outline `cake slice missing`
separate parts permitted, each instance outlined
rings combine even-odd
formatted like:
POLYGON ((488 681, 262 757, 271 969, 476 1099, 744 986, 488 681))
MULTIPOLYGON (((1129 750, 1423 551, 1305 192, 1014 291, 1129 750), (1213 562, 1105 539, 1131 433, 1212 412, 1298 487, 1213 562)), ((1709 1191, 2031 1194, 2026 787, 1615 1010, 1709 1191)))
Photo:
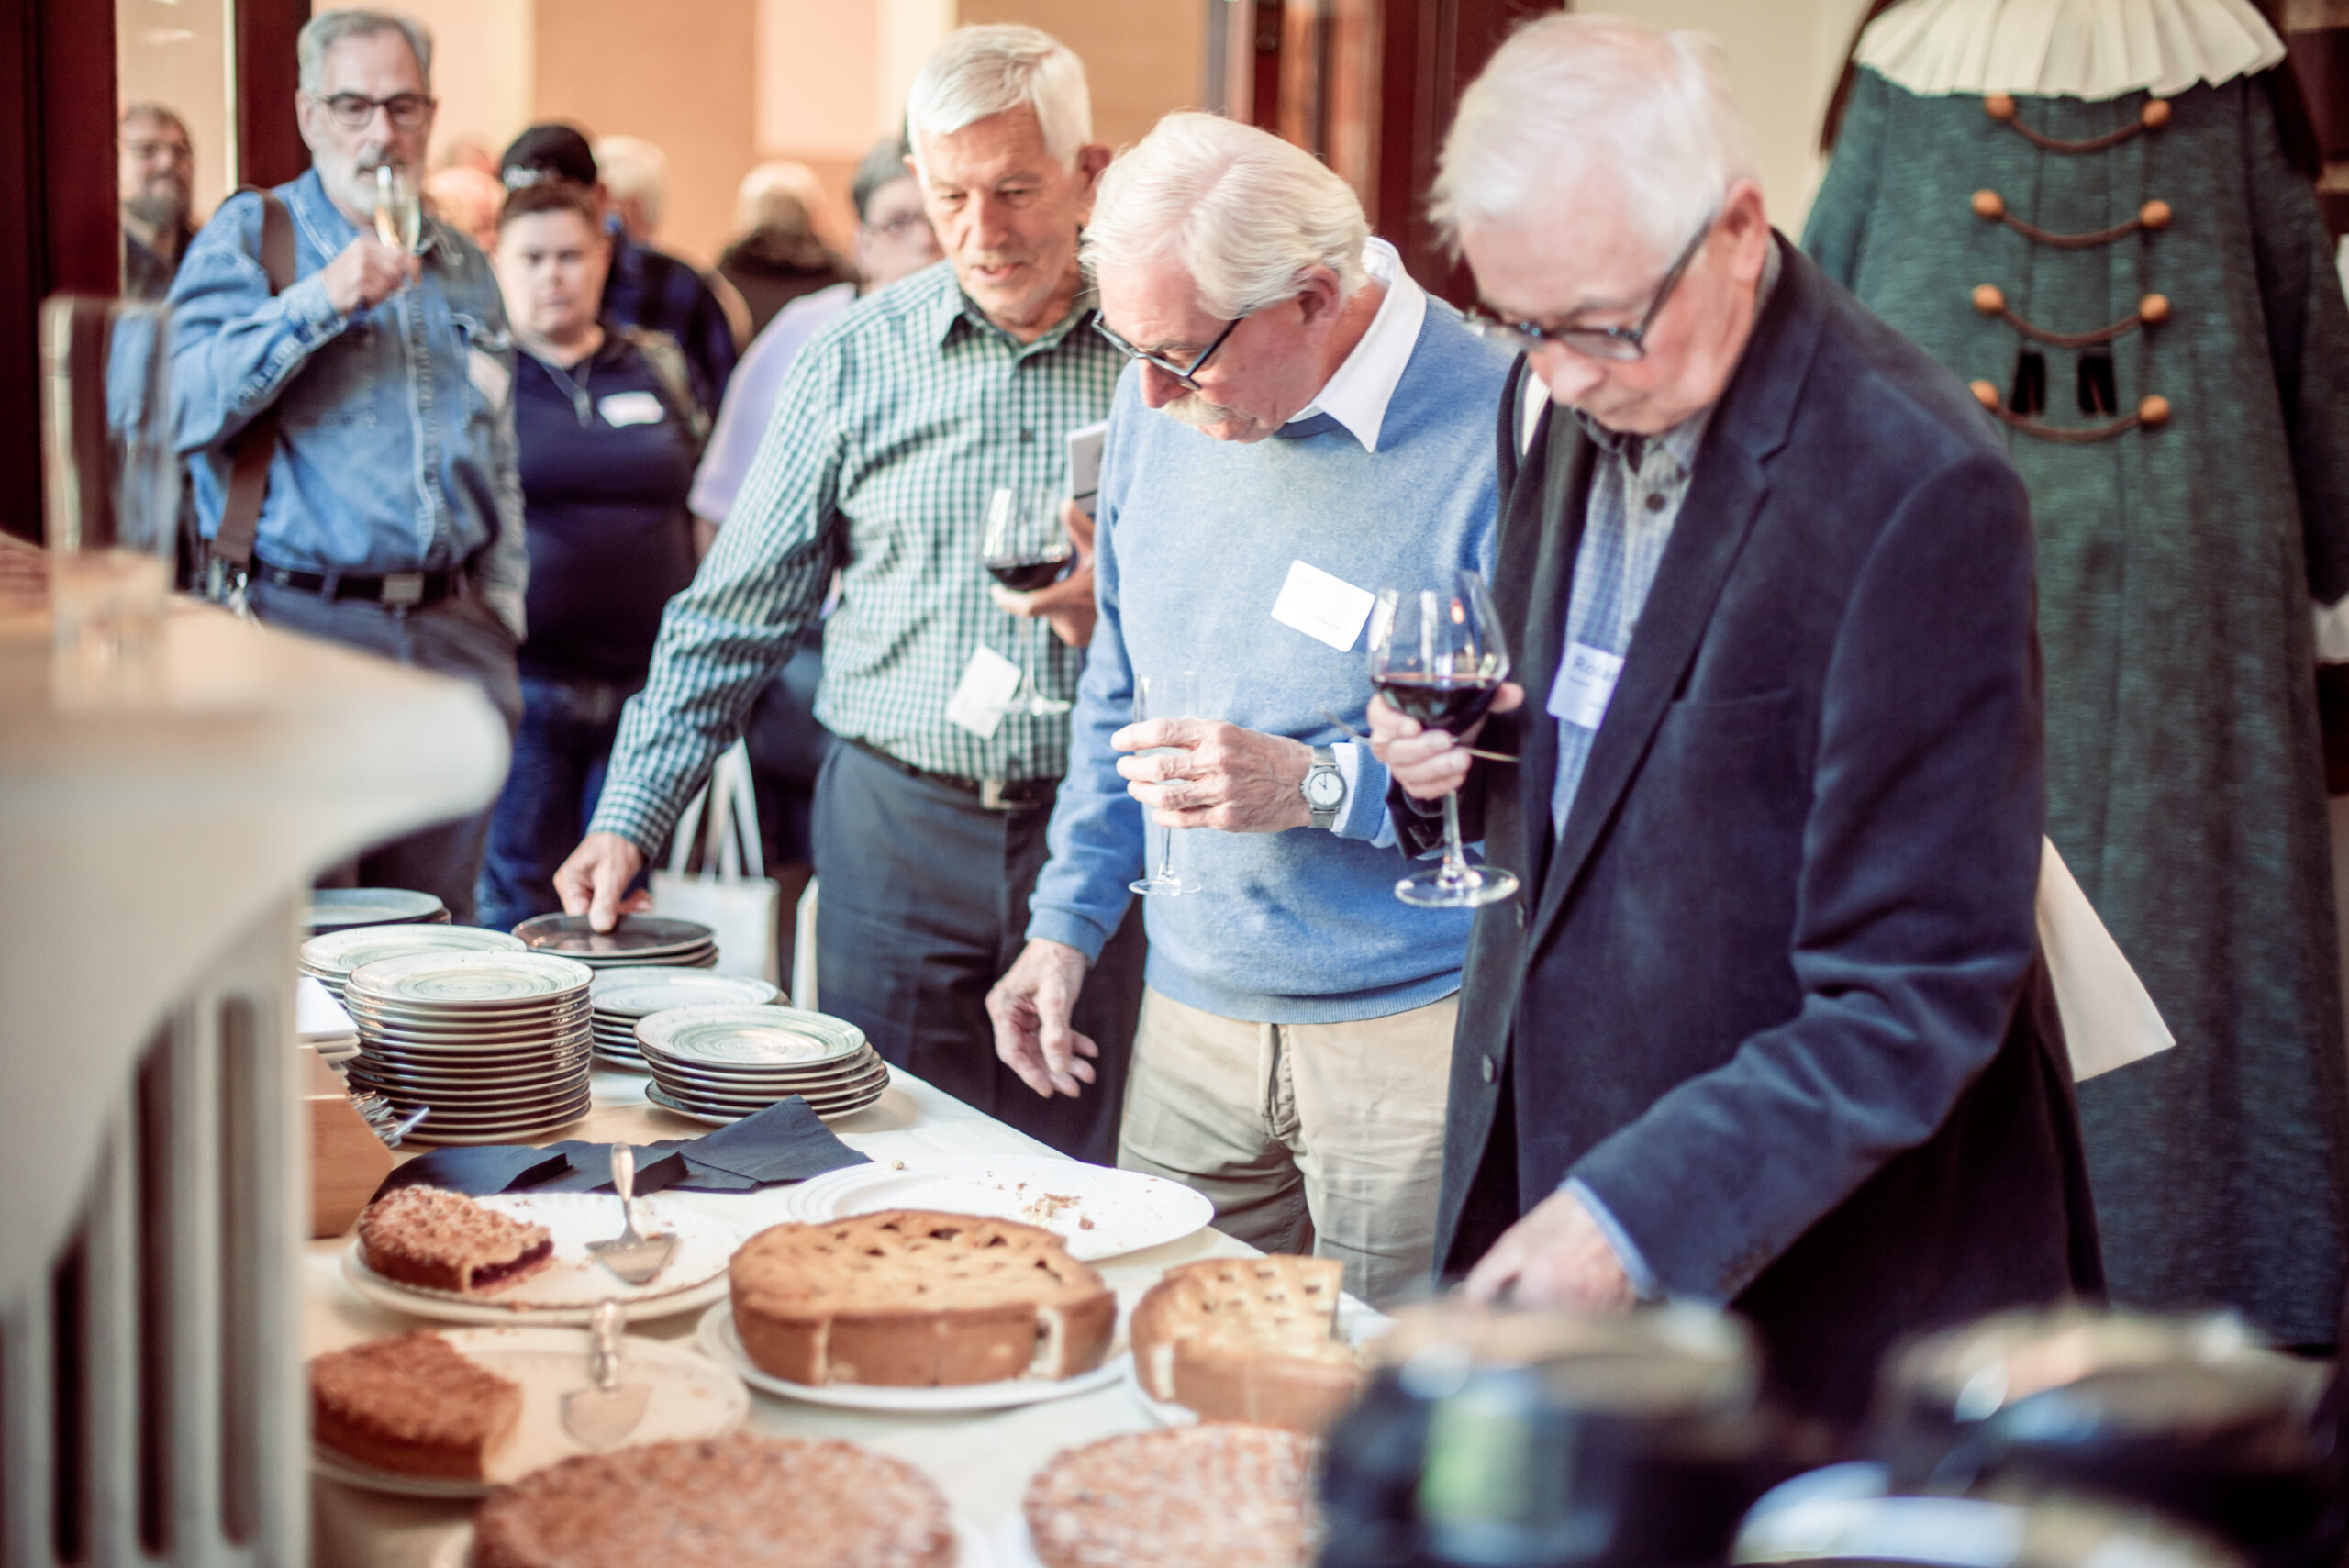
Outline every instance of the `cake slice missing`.
POLYGON ((1335 1323, 1342 1283, 1342 1266, 1334 1261, 1283 1254, 1252 1258, 1207 1260, 1174 1267, 1144 1295, 1132 1314, 1130 1335, 1139 1377, 1152 1397, 1186 1406, 1206 1418, 1253 1422, 1316 1434, 1348 1407, 1358 1395, 1365 1376, 1359 1354, 1339 1338, 1335 1323))
POLYGON ((366 1467, 404 1474, 472 1481, 488 1480, 520 1420, 524 1394, 519 1385, 467 1359, 437 1332, 419 1330, 319 1355, 309 1363, 314 1439, 320 1446, 366 1467))
POLYGON ((544 1226, 519 1221, 462 1195, 424 1184, 401 1188, 370 1205, 358 1220, 361 1258, 377 1275, 403 1285, 482 1296, 506 1289, 546 1267, 553 1258, 552 1238, 544 1226))

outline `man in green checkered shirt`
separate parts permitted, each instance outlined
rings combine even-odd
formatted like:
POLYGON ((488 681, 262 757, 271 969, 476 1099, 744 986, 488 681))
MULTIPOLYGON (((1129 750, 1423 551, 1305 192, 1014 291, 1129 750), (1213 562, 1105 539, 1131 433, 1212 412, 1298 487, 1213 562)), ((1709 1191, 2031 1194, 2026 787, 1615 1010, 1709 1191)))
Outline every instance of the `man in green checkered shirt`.
MULTIPOLYGON (((1119 933, 1112 983, 1078 1027, 1098 1049, 1090 1067, 1102 1090, 1083 1099, 1037 1097, 996 1061, 984 995, 1020 947, 1067 741, 1067 714, 1000 713, 1004 691, 976 692, 985 671, 1025 665, 1042 696, 1073 697, 1090 613, 1091 570, 1018 601, 992 594, 980 552, 985 509, 994 489, 1063 490, 1068 431, 1106 417, 1122 358, 1094 330, 1077 262, 1078 235, 1108 151, 1093 144, 1084 67, 1067 49, 1030 28, 982 26, 953 33, 916 78, 907 106, 915 172, 948 261, 863 300, 803 350, 738 498, 695 583, 668 605, 647 688, 628 706, 589 833, 555 878, 566 907, 605 928, 629 901, 628 892, 838 576, 840 598, 826 625, 818 717, 841 739, 818 779, 815 812, 819 1005, 862 1028, 887 1059, 1058 1147, 1105 1162, 1113 1158, 1123 1070, 1141 991, 1141 920, 1119 933)), ((1087 1003, 1112 954, 1087 978, 1087 1003)))

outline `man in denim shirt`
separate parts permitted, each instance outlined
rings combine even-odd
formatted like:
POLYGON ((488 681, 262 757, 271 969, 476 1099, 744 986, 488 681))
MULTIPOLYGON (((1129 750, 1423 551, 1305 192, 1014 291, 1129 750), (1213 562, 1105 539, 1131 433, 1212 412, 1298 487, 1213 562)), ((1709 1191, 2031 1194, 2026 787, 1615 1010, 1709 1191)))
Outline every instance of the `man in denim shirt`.
MULTIPOLYGON (((297 281, 273 295, 260 259, 263 205, 250 194, 230 198, 193 243, 172 292, 179 448, 190 460, 203 534, 218 533, 239 435, 265 409, 276 409, 276 433, 247 595, 260 619, 475 682, 513 725, 520 712, 514 649, 522 633, 527 564, 510 390, 516 361, 499 293, 485 258, 456 230, 427 217, 415 256, 381 242, 372 230, 379 165, 420 177, 432 121, 429 35, 411 18, 343 9, 317 15, 300 34, 298 114, 314 168, 273 194, 291 211, 297 281)), ((459 921, 470 921, 486 817, 479 817, 431 828, 363 856, 353 872, 362 883, 437 894, 459 921)))

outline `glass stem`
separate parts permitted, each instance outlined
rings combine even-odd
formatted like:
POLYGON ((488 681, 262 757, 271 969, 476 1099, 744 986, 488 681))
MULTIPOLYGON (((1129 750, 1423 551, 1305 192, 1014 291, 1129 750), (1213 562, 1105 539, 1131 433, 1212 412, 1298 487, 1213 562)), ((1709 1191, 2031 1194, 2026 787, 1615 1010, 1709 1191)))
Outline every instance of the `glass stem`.
POLYGON ((1453 884, 1465 879, 1468 873, 1458 814, 1457 793, 1453 792, 1443 795, 1446 839, 1443 861, 1440 875, 1444 884, 1453 884))

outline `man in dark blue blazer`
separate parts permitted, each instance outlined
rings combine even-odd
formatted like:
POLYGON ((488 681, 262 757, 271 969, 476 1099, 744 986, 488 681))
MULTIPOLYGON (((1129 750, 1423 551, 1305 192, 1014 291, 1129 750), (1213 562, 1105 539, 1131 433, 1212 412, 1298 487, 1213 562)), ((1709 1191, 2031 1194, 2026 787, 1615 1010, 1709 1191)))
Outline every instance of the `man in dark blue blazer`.
MULTIPOLYGON (((1706 40, 1600 18, 1555 17, 1516 35, 1465 96, 1445 151, 1436 206, 1526 357, 1502 419, 1503 527, 1495 589, 1517 676, 1476 743, 1516 762, 1473 762, 1453 740, 1373 707, 1399 800, 1431 801, 1452 790, 1519 892, 1481 910, 1463 987, 1437 1251, 1440 1270, 1467 1269, 1470 1294, 1608 1309, 1661 1296, 1732 1305, 1760 1328, 1777 1388, 1798 1409, 1848 1420, 1862 1413, 1876 1362, 1894 1339, 2009 1305, 2099 1290, 2100 1273, 2060 1029, 2034 953, 2043 797, 2031 527, 2021 482, 1968 391, 1826 279, 1766 222, 1748 139, 1706 40)), ((1434 818, 1398 811, 1412 849, 1434 842, 1434 818)))

